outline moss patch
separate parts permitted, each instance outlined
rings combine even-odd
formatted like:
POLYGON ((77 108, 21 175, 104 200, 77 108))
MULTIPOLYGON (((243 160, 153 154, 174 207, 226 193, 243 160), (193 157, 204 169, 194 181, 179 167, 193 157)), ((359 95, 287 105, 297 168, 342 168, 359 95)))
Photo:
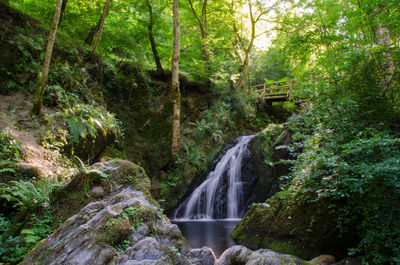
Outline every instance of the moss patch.
POLYGON ((150 207, 134 205, 126 208, 124 210, 120 215, 110 219, 102 229, 102 230, 96 238, 96 242, 102 242, 110 244, 116 246, 120 244, 128 238, 136 229, 146 223, 152 231, 152 227, 153 223, 157 220, 158 216, 157 212, 152 208, 150 207))

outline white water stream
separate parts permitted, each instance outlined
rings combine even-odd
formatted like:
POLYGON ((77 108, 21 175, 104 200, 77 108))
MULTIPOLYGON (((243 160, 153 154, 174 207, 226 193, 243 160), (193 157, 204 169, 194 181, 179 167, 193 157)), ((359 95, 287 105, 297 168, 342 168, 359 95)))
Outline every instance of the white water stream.
POLYGON ((237 144, 228 150, 216 166, 214 170, 209 173, 205 181, 193 191, 186 201, 181 204, 177 210, 175 215, 175 219, 203 219, 207 220, 214 219, 219 219, 223 216, 229 219, 235 219, 240 218, 240 207, 242 204, 242 183, 241 178, 242 162, 243 156, 249 153, 248 144, 254 136, 241 136, 237 144), (216 202, 215 200, 221 200, 223 203, 216 202), (221 196, 221 191, 226 193, 221 196), (225 185, 225 189, 221 188, 225 185))

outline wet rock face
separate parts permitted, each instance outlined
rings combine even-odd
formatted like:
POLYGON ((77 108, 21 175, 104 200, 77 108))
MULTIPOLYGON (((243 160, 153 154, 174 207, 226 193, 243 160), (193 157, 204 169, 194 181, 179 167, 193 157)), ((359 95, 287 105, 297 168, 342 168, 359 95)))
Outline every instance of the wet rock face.
POLYGON ((279 134, 271 139, 262 133, 258 134, 250 143, 251 156, 248 158, 248 162, 244 166, 242 170, 242 177, 248 184, 245 191, 248 195, 246 205, 247 206, 254 202, 262 202, 273 195, 278 192, 280 183, 280 177, 288 173, 288 167, 286 164, 276 163, 281 159, 285 160, 290 158, 289 152, 286 148, 274 149, 278 146, 283 145, 288 145, 291 141, 291 135, 287 130, 282 130, 279 134), (266 165, 267 160, 274 163, 273 165, 266 165))

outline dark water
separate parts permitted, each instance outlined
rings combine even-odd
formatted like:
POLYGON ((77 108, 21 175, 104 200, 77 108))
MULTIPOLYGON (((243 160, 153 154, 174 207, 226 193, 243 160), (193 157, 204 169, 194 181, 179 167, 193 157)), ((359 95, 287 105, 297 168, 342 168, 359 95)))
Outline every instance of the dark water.
POLYGON ((213 249, 214 253, 218 258, 223 252, 223 251, 235 244, 230 235, 239 220, 197 220, 199 221, 192 220, 184 221, 174 220, 173 223, 177 224, 183 234, 193 248, 200 248, 204 246, 207 246, 213 249))

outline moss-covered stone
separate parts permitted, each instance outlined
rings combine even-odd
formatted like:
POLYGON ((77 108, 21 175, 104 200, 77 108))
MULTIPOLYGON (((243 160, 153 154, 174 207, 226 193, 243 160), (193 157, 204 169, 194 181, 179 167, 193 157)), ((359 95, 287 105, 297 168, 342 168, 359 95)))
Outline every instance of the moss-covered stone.
POLYGON ((143 168, 131 162, 124 160, 120 160, 115 162, 100 163, 81 171, 73 177, 67 185, 52 196, 52 204, 53 214, 55 218, 54 226, 58 226, 58 224, 64 221, 69 217, 78 212, 82 207, 90 202, 103 198, 112 192, 113 189, 119 186, 129 186, 144 193, 149 201, 154 204, 158 205, 156 201, 151 197, 150 190, 150 182, 143 168))
POLYGON ((347 247, 343 239, 338 236, 339 235, 335 221, 335 213, 323 203, 301 203, 296 200, 296 196, 288 193, 281 192, 270 199, 266 203, 254 205, 245 215, 241 221, 232 232, 232 236, 238 243, 247 244, 254 247, 264 247, 272 249, 279 252, 295 255, 305 259, 310 259, 327 251, 340 256, 344 254, 347 247))

